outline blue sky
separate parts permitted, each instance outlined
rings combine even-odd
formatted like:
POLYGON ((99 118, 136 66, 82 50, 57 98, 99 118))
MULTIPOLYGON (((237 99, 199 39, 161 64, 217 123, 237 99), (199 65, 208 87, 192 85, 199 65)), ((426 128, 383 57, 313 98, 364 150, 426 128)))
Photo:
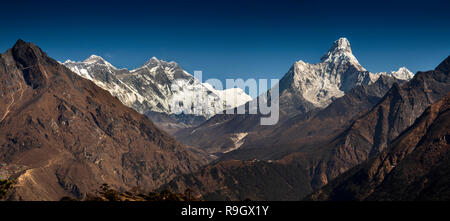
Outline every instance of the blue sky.
POLYGON ((315 64, 338 37, 347 37, 351 43, 353 52, 363 66, 371 72, 390 71, 406 65, 413 72, 432 69, 450 54, 450 0, 408 1, 239 1, 235 0, 221 1, 119 1, 115 0, 109 1, 26 1, 2 1, 0 11, 0 50, 4 51, 11 47, 18 38, 37 44, 52 57, 61 61, 68 59, 80 61, 92 54, 100 55, 118 67, 134 68, 143 64, 153 56, 168 61, 175 61, 191 73, 195 70, 202 70, 204 78, 281 78, 295 61, 302 60, 315 64))

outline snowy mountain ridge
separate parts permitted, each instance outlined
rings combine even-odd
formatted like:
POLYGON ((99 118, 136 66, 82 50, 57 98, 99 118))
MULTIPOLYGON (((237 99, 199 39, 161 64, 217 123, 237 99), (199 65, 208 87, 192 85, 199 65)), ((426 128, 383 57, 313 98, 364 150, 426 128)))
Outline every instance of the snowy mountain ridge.
POLYGON ((142 66, 130 71, 126 69, 119 69, 114 66, 98 55, 93 55, 81 62, 76 62, 69 60, 63 63, 67 67, 74 72, 83 77, 92 81, 99 86, 108 91, 128 106, 143 114, 147 114, 151 112, 157 112, 169 114, 179 114, 183 112, 186 114, 191 114, 208 118, 223 110, 241 105, 251 100, 251 97, 245 93, 242 89, 238 88, 226 90, 215 90, 209 84, 203 83, 196 79, 190 74, 184 70, 175 62, 167 62, 153 57, 142 66))

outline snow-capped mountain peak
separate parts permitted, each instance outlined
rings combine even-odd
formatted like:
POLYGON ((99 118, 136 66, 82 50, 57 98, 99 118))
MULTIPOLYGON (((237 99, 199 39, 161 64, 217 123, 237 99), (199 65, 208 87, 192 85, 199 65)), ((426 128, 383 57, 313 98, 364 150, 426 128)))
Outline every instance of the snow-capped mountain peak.
POLYGON ((144 66, 148 66, 165 65, 178 66, 178 64, 176 62, 172 61, 167 61, 159 59, 158 58, 153 56, 153 57, 148 60, 144 65, 144 66))
POLYGON ((91 55, 90 57, 83 61, 85 63, 90 64, 107 65, 105 66, 115 67, 112 65, 100 56, 96 55, 91 55))
POLYGON ((396 71, 391 72, 391 75, 396 78, 398 79, 405 80, 409 80, 413 78, 414 74, 405 67, 401 67, 396 71))
POLYGON ((413 78, 414 76, 414 74, 405 67, 400 67, 397 71, 385 72, 380 72, 375 74, 371 74, 372 80, 372 82, 376 81, 379 77, 381 75, 385 75, 396 78, 402 80, 409 80, 413 78))
POLYGON ((352 53, 350 44, 347 38, 343 37, 341 37, 333 43, 332 47, 330 48, 329 52, 334 53, 341 53, 343 52, 352 53))
POLYGON ((244 90, 240 88, 230 88, 222 90, 217 90, 211 85, 207 83, 204 83, 204 86, 210 91, 211 91, 216 94, 222 99, 226 102, 227 109, 236 107, 242 105, 240 104, 244 104, 253 99, 247 94, 246 94, 244 90))
POLYGON ((155 57, 153 57, 149 59, 144 65, 145 66, 153 66, 157 65, 161 63, 161 61, 155 57))
POLYGON ((333 69, 338 68, 342 65, 351 65, 355 67, 359 71, 366 71, 366 69, 361 66, 356 58, 353 54, 351 48, 351 46, 347 38, 342 37, 335 41, 326 54, 321 57, 321 62, 328 64, 330 69, 333 69))
POLYGON ((410 80, 413 75, 410 71, 403 67, 398 70, 387 74, 386 72, 375 74, 368 72, 365 68, 361 66, 356 58, 352 53, 351 45, 346 38, 338 38, 332 45, 326 54, 321 57, 321 62, 315 64, 311 64, 301 61, 296 62, 293 66, 280 82, 281 90, 288 89, 283 93, 288 97, 292 97, 299 96, 300 104, 304 99, 315 107, 324 108, 335 99, 343 96, 347 92, 356 86, 372 84, 378 79, 381 74, 385 74, 403 80, 410 80))
POLYGON ((63 64, 67 66, 73 66, 73 64, 83 64, 86 66, 96 66, 94 65, 103 66, 113 69, 118 69, 100 56, 96 55, 91 55, 90 57, 81 62, 73 61, 69 59, 64 62, 63 64))
POLYGON ((83 61, 88 63, 89 62, 105 61, 106 60, 101 57, 102 56, 95 55, 94 54, 92 55, 88 58, 83 61))

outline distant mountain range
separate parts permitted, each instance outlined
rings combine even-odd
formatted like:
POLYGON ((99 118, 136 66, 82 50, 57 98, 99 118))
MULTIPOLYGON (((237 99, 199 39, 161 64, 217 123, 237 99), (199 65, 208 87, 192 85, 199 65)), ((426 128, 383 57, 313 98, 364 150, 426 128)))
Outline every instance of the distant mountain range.
POLYGON ((251 97, 239 88, 232 88, 224 90, 216 90, 209 84, 203 83, 181 68, 177 63, 163 61, 153 57, 142 66, 136 69, 130 71, 126 69, 119 69, 95 54, 82 62, 74 62, 69 60, 63 63, 67 67, 74 72, 83 77, 92 81, 102 88, 108 91, 128 106, 143 114, 147 115, 161 127, 171 133, 175 132, 179 129, 196 125, 213 116, 216 112, 241 105, 251 100, 251 97), (173 105, 180 101, 184 103, 183 114, 173 105), (202 103, 202 100, 210 102, 207 104, 202 103), (201 105, 205 109, 200 109, 201 105), (192 109, 188 103, 192 105, 192 109))
MULTIPOLYGON (((200 82, 174 62, 166 62, 153 57, 141 67, 130 71, 126 69, 118 69, 99 56, 93 55, 81 63, 68 60, 62 64, 79 75, 92 81, 118 98, 126 105, 148 116, 160 127, 173 135, 181 129, 197 126, 216 114, 218 110, 231 109, 249 102, 252 98, 239 88, 232 88, 225 90, 216 90, 209 84, 200 82), (210 101, 203 112, 194 112, 192 108, 186 108, 184 114, 177 113, 173 104, 179 100, 199 106, 204 105, 200 100, 210 101), (195 97, 191 94, 194 92, 202 94, 195 97)), ((316 64, 308 64, 302 61, 296 62, 281 80, 280 84, 282 113, 291 117, 299 112, 306 112, 315 108, 324 108, 334 100, 342 96, 355 86, 372 84, 381 76, 389 76, 403 80, 410 80, 413 75, 407 68, 401 67, 398 71, 384 72, 374 74, 367 71, 359 63, 351 51, 350 44, 346 38, 340 38, 335 42, 327 53, 321 58, 321 62, 316 64)))

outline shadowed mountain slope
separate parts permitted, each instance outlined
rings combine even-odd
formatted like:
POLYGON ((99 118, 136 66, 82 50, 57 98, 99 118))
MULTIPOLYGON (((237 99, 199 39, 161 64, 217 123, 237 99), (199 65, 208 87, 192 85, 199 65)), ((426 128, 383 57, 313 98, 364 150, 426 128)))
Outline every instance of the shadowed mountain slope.
POLYGON ((338 177, 329 184, 307 198, 314 200, 450 200, 450 151, 449 139, 450 123, 450 93, 445 98, 429 107, 416 122, 396 139, 384 150, 369 160, 359 165, 338 177))

